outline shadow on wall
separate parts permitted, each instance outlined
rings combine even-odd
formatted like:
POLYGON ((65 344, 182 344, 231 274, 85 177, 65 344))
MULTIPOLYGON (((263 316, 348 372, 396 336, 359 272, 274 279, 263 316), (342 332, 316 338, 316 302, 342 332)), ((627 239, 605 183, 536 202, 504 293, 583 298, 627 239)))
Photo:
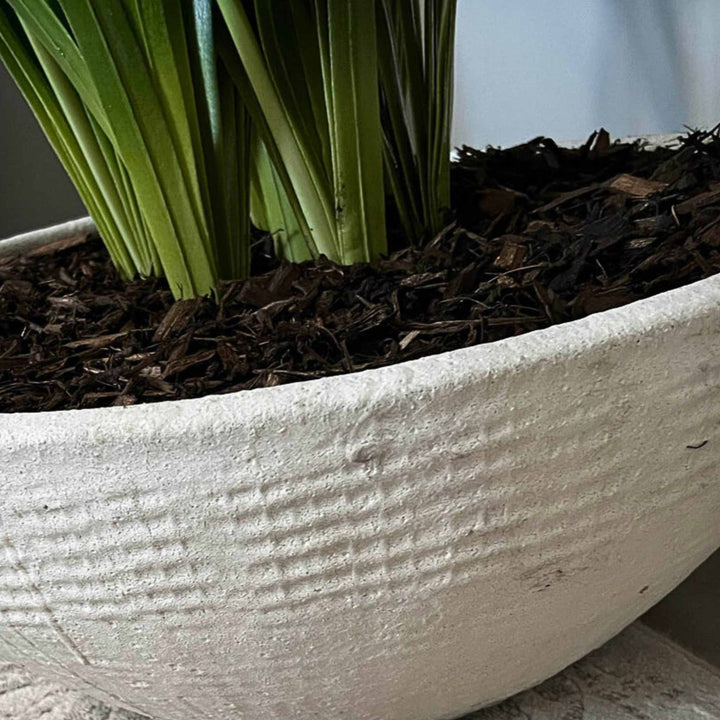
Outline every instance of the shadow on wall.
POLYGON ((646 614, 643 619, 647 624, 661 632, 720 669, 720 550, 718 550, 684 582, 646 614))

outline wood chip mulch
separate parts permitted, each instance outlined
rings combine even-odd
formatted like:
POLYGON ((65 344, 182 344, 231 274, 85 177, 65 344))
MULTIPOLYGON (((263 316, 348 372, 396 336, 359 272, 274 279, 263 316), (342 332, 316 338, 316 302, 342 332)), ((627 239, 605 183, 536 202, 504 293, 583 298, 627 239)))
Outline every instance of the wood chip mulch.
MULTIPOLYGON (((223 283, 216 298, 174 303, 162 280, 120 281, 97 239, 56 253, 0 261, 0 412, 40 411, 134 404, 238 391, 363 370, 524 333, 605 310, 713 275, 720 270, 720 138, 717 131, 687 134, 679 150, 644 151, 639 145, 613 144, 605 131, 595 133, 581 149, 567 150, 544 137, 508 150, 462 148, 453 169, 454 215, 447 229, 421 249, 400 249, 375 266, 338 267, 324 259, 299 266, 274 262, 267 238, 258 242, 254 259, 259 275, 245 282, 223 283)), ((391 238, 400 232, 391 222, 391 238)))

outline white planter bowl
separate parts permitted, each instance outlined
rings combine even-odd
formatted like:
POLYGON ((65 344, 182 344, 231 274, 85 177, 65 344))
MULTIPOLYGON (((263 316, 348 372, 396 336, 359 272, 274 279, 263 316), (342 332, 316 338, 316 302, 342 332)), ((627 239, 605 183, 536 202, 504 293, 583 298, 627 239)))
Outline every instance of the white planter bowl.
POLYGON ((353 375, 216 397, 133 407, 0 416, 3 557, 0 572, 0 658, 164 720, 336 720, 439 720, 502 699, 551 675, 610 638, 667 593, 720 545, 720 276, 615 310, 512 339, 353 375))

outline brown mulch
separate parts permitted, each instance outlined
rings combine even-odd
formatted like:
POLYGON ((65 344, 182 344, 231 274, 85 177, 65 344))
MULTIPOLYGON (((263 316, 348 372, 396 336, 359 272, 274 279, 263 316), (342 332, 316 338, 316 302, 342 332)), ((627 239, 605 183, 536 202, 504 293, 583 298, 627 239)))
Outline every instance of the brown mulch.
POLYGON ((603 130, 578 150, 561 149, 545 137, 505 151, 464 149, 453 169, 454 221, 422 250, 399 250, 376 266, 339 267, 325 260, 299 266, 277 265, 267 253, 268 239, 259 241, 253 262, 262 273, 248 281, 222 284, 217 298, 175 303, 162 281, 153 279, 125 283, 119 280, 98 240, 55 253, 0 262, 0 412, 35 411, 134 404, 238 391, 372 368, 519 334, 614 307, 698 280, 720 271, 720 139, 717 132, 688 134, 680 151, 643 151, 639 145, 613 145, 603 130))

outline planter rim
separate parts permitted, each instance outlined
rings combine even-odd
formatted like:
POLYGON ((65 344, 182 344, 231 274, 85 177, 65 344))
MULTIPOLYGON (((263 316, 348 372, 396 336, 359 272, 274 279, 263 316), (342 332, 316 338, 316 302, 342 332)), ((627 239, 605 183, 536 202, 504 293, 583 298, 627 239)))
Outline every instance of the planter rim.
POLYGON ((57 242, 80 236, 86 236, 97 232, 97 226, 91 217, 83 217, 56 225, 16 235, 0 241, 0 258, 20 255, 33 252, 57 242))

